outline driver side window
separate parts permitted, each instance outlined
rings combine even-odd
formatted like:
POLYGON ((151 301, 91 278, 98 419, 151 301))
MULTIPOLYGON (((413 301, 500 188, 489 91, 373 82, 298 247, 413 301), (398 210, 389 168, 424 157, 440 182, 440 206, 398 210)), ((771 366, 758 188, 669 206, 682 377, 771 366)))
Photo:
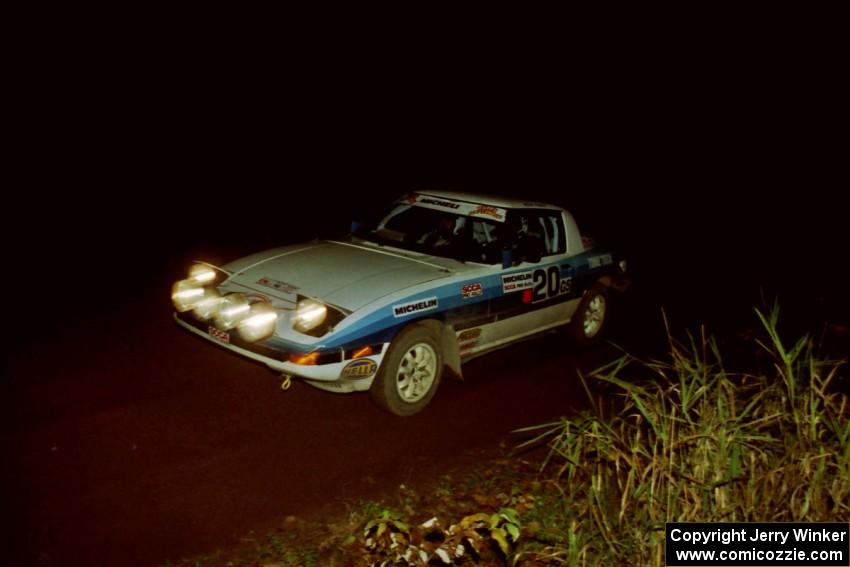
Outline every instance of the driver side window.
POLYGON ((470 252, 469 256, 472 261, 481 262, 492 264, 500 262, 502 246, 500 229, 496 223, 476 218, 470 218, 467 224, 470 231, 470 252))
POLYGON ((519 211, 514 220, 514 226, 517 232, 517 238, 531 238, 538 241, 542 244, 542 255, 546 256, 565 253, 566 249, 565 232, 560 214, 556 211, 519 211))

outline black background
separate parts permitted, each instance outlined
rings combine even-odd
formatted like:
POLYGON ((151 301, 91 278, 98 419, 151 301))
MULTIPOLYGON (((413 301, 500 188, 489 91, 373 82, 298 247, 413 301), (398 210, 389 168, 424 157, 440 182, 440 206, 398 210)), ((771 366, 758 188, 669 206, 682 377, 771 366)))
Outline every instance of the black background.
POLYGON ((461 22, 433 13, 421 30, 399 15, 394 27, 348 27, 344 14, 320 19, 287 18, 276 31, 192 26, 80 34, 67 41, 33 41, 21 49, 13 158, 16 167, 5 196, 7 275, 14 333, 22 340, 34 340, 144 296, 161 292, 166 310, 170 282, 181 277, 192 258, 223 262, 245 252, 346 230, 351 217, 377 203, 420 188, 478 191, 554 202, 571 210, 583 229, 626 250, 639 283, 637 300, 682 308, 684 323, 747 318, 762 295, 820 319, 847 321, 843 271, 848 240, 845 224, 847 97, 832 33, 817 27, 829 17, 788 27, 753 19, 754 29, 731 22, 699 31, 689 19, 679 26, 617 34, 628 22, 567 18, 562 29, 545 18, 497 25, 486 18, 461 22))
POLYGON ((265 371, 245 376, 244 361, 200 344, 171 323, 170 288, 195 258, 218 263, 264 248, 346 231, 353 216, 417 188, 457 189, 553 202, 572 210, 582 229, 623 249, 636 283, 615 310, 610 336, 639 357, 663 345, 662 306, 675 329, 704 323, 732 338, 757 325, 751 307, 780 296, 783 332, 820 331, 828 321, 843 357, 850 351, 850 313, 845 282, 847 159, 846 29, 835 30, 846 18, 826 13, 627 13, 604 6, 595 14, 502 11, 460 14, 455 5, 406 13, 381 7, 344 9, 323 5, 316 14, 239 12, 210 5, 186 15, 174 11, 123 13, 40 7, 27 21, 12 16, 4 74, 3 285, 0 319, 10 362, 4 385, 4 497, 17 512, 12 554, 39 549, 61 558, 113 557, 139 562, 212 550, 227 536, 279 519, 291 489, 286 475, 309 482, 292 492, 307 510, 354 485, 362 475, 380 478, 429 454, 435 464, 527 423, 530 415, 556 415, 585 394, 562 374, 593 363, 608 350, 560 356, 560 337, 480 360, 477 387, 450 389, 425 419, 401 425, 360 398, 337 397, 296 387, 285 404, 267 393, 265 371), (356 433, 347 447, 356 457, 340 474, 337 422, 356 433), (523 361, 537 349, 550 353, 528 368, 523 361), (131 440, 141 461, 126 459, 131 440), (405 443, 414 435, 425 448, 405 443))

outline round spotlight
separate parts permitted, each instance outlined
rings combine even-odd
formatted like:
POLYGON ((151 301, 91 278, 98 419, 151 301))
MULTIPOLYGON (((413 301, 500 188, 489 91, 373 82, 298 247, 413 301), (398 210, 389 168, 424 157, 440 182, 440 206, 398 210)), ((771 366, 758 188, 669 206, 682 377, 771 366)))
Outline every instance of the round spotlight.
POLYGON ((213 318, 217 313, 221 305, 222 299, 221 295, 214 289, 210 288, 205 288, 204 293, 200 300, 197 301, 192 309, 195 316, 202 320, 208 320, 213 318))
POLYGON ((252 304, 250 307, 248 316, 241 321, 238 325, 239 334, 247 341, 252 342, 266 338, 270 336, 274 333, 276 327, 278 316, 277 312, 271 304, 263 301, 252 304))
POLYGON ((237 293, 233 293, 227 295, 221 300, 218 311, 215 315, 215 325, 222 330, 229 330, 237 326, 241 321, 247 317, 250 311, 250 306, 244 295, 237 293))
POLYGON ((206 285, 212 282, 216 279, 217 275, 216 271, 208 266, 203 264, 194 264, 190 269, 189 276, 190 274, 190 279, 200 284, 206 285))
POLYGON ((197 302, 203 298, 204 294, 204 289, 193 280, 182 280, 175 283, 172 288, 172 300, 176 310, 180 312, 185 312, 193 309, 197 302))
POLYGON ((297 303, 295 318, 293 320, 293 328, 297 331, 304 333, 314 329, 324 322, 327 316, 328 311, 327 307, 323 304, 311 299, 305 298, 297 303))

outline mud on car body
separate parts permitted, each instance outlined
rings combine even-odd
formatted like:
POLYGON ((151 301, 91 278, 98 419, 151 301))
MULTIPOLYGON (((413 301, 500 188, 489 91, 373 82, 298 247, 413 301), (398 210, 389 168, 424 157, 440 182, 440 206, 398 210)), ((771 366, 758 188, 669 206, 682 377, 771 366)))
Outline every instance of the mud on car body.
POLYGON ((445 371, 459 377, 465 360, 564 325, 579 345, 598 341, 608 320, 610 292, 627 288, 626 262, 609 250, 597 247, 581 235, 571 213, 551 205, 444 191, 411 193, 354 226, 349 237, 282 247, 246 257, 221 267, 198 262, 172 290, 176 321, 190 331, 235 352, 261 362, 288 378, 297 376, 314 386, 334 392, 369 391, 378 405, 398 415, 412 415, 425 407, 433 396, 445 371))

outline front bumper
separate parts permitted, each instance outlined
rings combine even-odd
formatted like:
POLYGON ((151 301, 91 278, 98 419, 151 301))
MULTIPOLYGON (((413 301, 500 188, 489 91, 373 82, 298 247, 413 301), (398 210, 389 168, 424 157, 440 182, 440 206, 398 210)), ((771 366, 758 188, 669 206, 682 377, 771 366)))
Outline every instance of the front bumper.
POLYGON ((320 363, 315 365, 296 364, 288 360, 289 353, 256 343, 248 343, 237 338, 235 333, 230 333, 233 342, 226 342, 215 337, 209 332, 209 324, 194 320, 189 316, 185 316, 175 313, 174 318, 177 323, 194 334, 222 347, 248 358, 262 363, 277 372, 303 378, 316 387, 330 391, 343 393, 368 390, 388 345, 383 345, 379 353, 364 357, 374 362, 374 371, 370 375, 353 378, 344 376, 344 371, 355 359, 345 357, 345 350, 331 353, 337 361, 322 363, 322 359, 329 356, 320 357, 320 363))

